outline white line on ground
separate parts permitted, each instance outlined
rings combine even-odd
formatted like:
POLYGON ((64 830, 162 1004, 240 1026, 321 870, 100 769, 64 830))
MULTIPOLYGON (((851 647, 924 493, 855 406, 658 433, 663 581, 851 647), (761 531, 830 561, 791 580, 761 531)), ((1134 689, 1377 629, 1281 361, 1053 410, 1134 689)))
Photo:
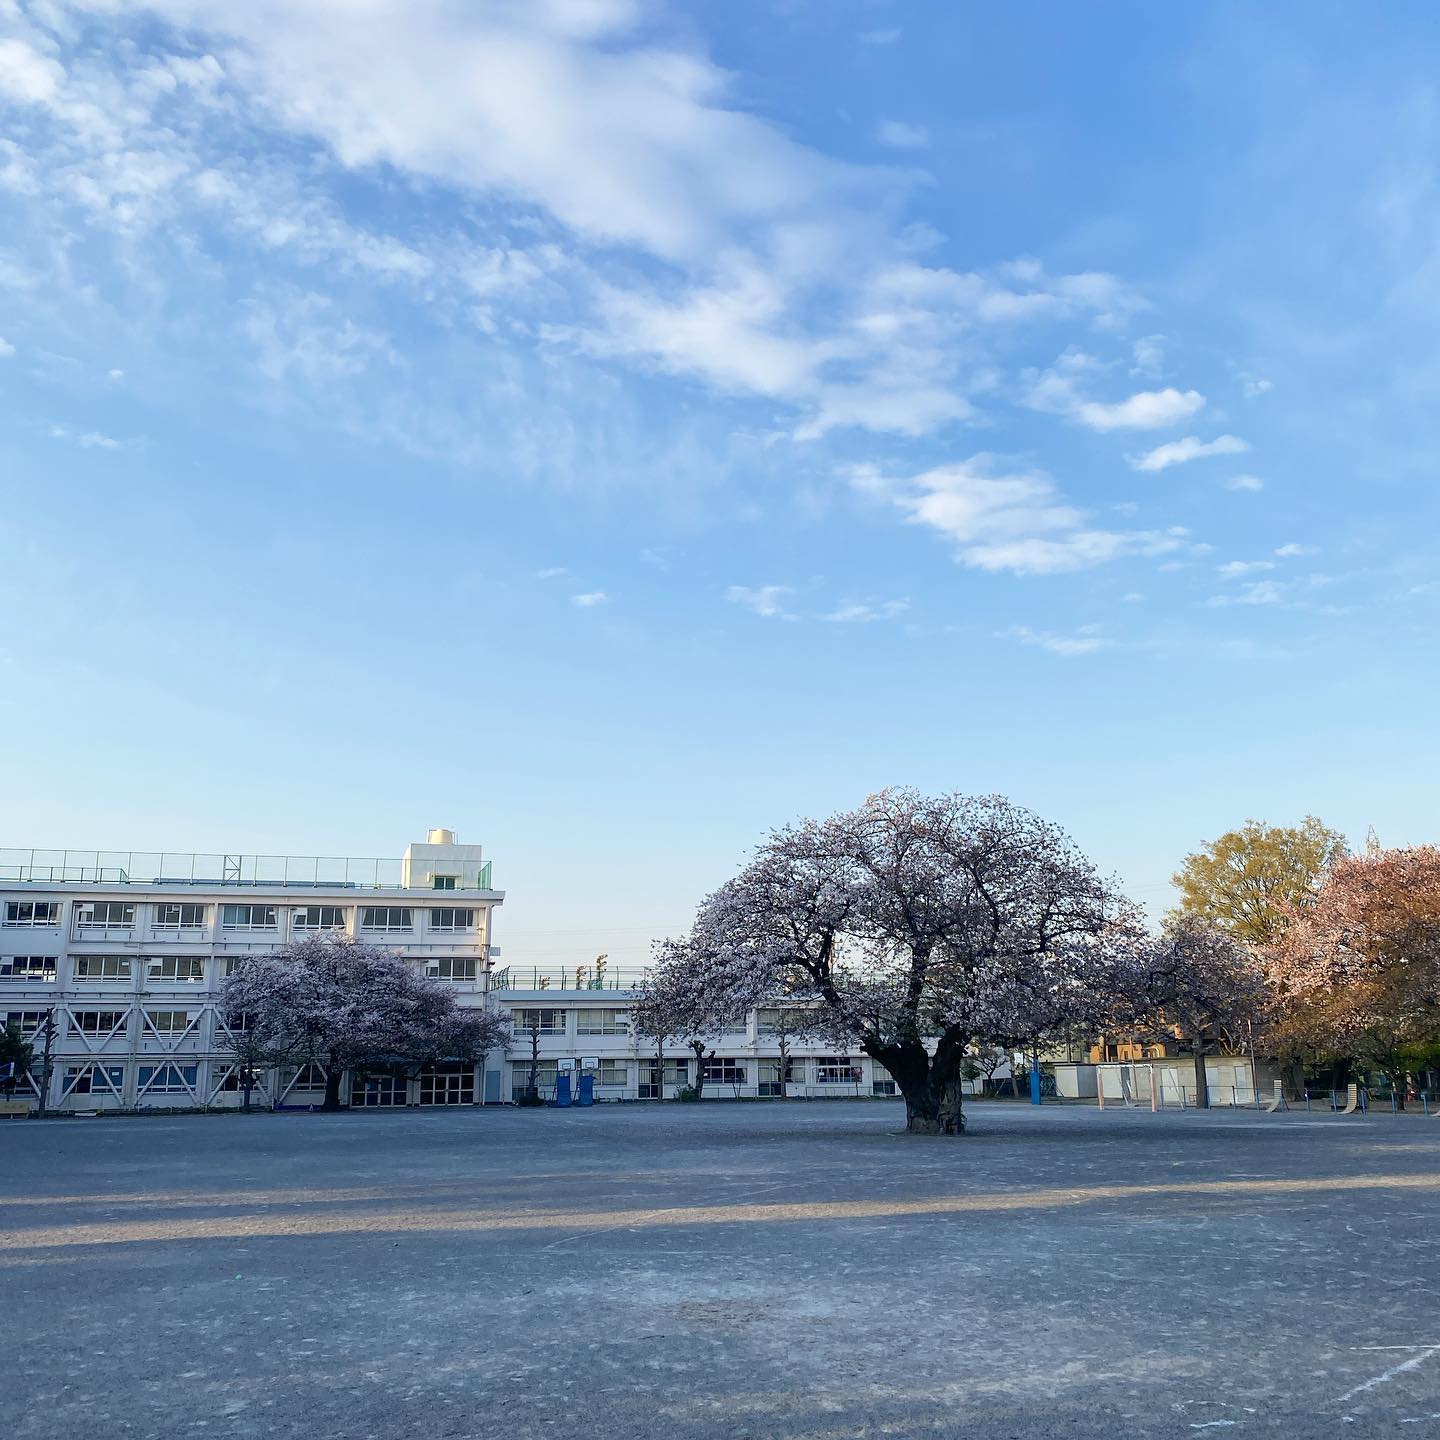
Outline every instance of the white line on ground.
MULTIPOLYGON (((1369 1379, 1340 1396, 1332 1403, 1340 1404, 1381 1384, 1387 1383, 1400 1374, 1413 1370, 1429 1359, 1440 1353, 1440 1345, 1431 1345, 1408 1359, 1369 1379)), ((1368 1349, 1381 1347, 1363 1347, 1368 1349)))

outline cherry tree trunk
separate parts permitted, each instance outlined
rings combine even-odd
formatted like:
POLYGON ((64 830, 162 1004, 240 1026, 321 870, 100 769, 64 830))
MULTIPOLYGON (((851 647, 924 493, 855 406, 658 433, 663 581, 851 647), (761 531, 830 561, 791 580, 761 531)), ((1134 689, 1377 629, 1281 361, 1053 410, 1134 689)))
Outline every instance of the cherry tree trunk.
POLYGON ((1203 1046, 1197 1041, 1194 1051, 1194 1068, 1196 1091, 1196 1108, 1209 1108, 1207 1072, 1206 1067, 1206 1056, 1203 1046))
POLYGON ((327 1068, 324 1100, 321 1107, 322 1111, 337 1111, 341 1108, 340 1097, 340 1087, 343 1074, 343 1067, 333 1063, 327 1068))
POLYGON ((906 1103, 907 1131, 914 1134, 959 1135, 964 1132, 963 1099, 961 1069, 964 1054, 958 1049, 944 1046, 933 1059, 919 1046, 912 1048, 907 1046, 880 1057, 896 1080, 906 1103))

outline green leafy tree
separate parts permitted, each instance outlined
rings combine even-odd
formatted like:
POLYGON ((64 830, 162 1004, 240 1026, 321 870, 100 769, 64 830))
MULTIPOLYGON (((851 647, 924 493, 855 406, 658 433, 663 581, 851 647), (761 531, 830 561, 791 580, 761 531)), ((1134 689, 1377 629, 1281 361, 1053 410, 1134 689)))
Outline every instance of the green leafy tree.
POLYGON ((14 1068, 10 1079, 3 1083, 8 1090, 13 1090, 15 1085, 29 1070, 33 1060, 33 1048, 17 1026, 10 1025, 0 1030, 0 1072, 4 1072, 7 1066, 13 1064, 14 1068))
POLYGON ((1180 912, 1203 919, 1244 943, 1261 947, 1279 940, 1296 913, 1311 902, 1332 867, 1347 854, 1345 838, 1311 815, 1297 826, 1275 826, 1252 820, 1209 843, 1187 857, 1172 879, 1181 896, 1180 912))

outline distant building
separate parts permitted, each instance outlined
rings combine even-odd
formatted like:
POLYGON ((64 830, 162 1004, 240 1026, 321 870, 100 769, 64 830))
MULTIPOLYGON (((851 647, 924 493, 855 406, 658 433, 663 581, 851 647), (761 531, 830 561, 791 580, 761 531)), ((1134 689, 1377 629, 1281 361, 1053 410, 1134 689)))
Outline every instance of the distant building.
MULTIPOLYGON (((522 1094, 529 1081, 532 1028, 539 1039, 538 1087, 549 1097, 561 1073, 591 1073, 597 1100, 647 1100, 694 1083, 694 1054, 679 1038, 666 1045, 661 1065, 652 1042, 633 1034, 628 1019, 641 973, 596 967, 496 970, 495 915, 504 898, 478 845, 461 844, 451 830, 434 830, 397 860, 143 852, 0 850, 0 1023, 17 1025, 37 1047, 28 1093, 35 1098, 46 1025, 50 1021, 52 1061, 48 1106, 64 1110, 236 1105, 243 1089, 219 1004, 219 987, 239 959, 329 929, 393 948, 455 993, 460 1004, 509 1012, 516 1030, 508 1055, 491 1057, 484 1073, 474 1065, 436 1065, 413 1077, 358 1072, 346 1076, 341 1097, 358 1106, 435 1105, 509 1102, 522 1094)), ((715 1056, 704 1063, 707 1093, 720 1096, 893 1096, 894 1081, 874 1060, 819 1042, 786 1041, 778 1012, 762 1010, 710 1041, 715 1056)), ((283 1067, 263 1074, 255 1101, 294 1106, 320 1104, 326 1079, 319 1065, 283 1067)))

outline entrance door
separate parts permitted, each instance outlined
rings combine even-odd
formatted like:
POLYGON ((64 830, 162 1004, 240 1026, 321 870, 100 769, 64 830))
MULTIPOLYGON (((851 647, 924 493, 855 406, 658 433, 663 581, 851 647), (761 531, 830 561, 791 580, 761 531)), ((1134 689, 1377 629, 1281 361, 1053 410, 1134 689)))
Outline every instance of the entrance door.
POLYGON ((360 1074, 352 1083, 351 1106, 370 1108, 404 1106, 406 1101, 407 1080, 403 1077, 387 1074, 360 1074))
POLYGON ((420 1105, 450 1105, 473 1104, 475 1089, 473 1066, 436 1066, 420 1073, 420 1105))

